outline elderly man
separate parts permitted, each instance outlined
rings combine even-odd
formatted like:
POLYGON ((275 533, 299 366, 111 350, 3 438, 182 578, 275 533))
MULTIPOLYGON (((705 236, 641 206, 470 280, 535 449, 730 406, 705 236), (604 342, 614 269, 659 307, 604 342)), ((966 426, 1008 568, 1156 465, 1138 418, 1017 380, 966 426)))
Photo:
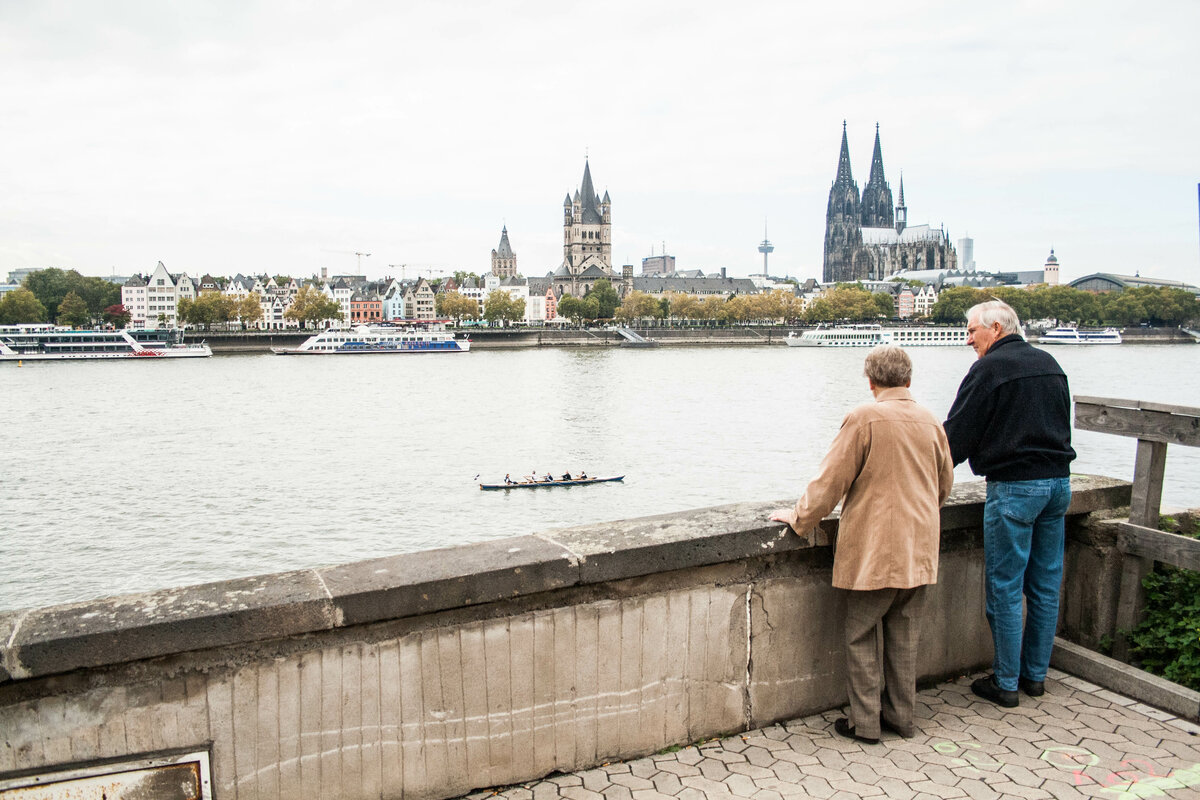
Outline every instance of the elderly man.
POLYGON ((797 533, 806 534, 842 500, 832 578, 833 586, 845 591, 845 647, 849 716, 835 721, 837 734, 869 743, 878 742, 881 726, 907 738, 913 734, 913 714, 916 692, 916 659, 925 586, 936 582, 940 531, 939 509, 951 490, 953 471, 946 435, 935 417, 913 400, 910 391, 912 367, 908 355, 896 346, 879 346, 866 357, 864 373, 876 401, 856 408, 847 415, 821 467, 794 508, 775 512, 770 519, 788 523, 797 533), (882 627, 883 652, 879 652, 877 630, 882 627))
POLYGON ((1053 357, 1025 342, 1017 313, 1003 302, 996 300, 975 305, 968 312, 968 341, 979 356, 962 382, 945 424, 955 465, 968 459, 973 472, 988 480, 984 513, 985 607, 995 646, 993 673, 972 683, 974 694, 1004 707, 1018 706, 1018 687, 1032 697, 1042 696, 1056 629, 1064 547, 1064 515, 1070 503, 1069 466, 1076 454, 1071 446, 1070 397, 1066 376, 1053 357), (1022 626, 1022 595, 1027 616, 1022 626))

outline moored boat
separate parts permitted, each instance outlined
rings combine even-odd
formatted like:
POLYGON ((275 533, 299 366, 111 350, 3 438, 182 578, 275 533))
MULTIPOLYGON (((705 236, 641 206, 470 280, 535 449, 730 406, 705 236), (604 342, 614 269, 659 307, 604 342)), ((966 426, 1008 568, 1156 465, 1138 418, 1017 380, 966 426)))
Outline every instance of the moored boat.
POLYGON ((796 347, 872 347, 884 344, 893 344, 903 347, 926 346, 951 346, 966 345, 968 335, 965 328, 925 326, 885 328, 877 324, 859 324, 831 327, 820 327, 797 334, 793 331, 785 339, 786 345, 796 347))
POLYGON ((481 490, 505 490, 514 489, 545 488, 561 486, 569 486, 588 485, 597 483, 618 482, 623 481, 624 475, 612 477, 606 477, 584 478, 565 480, 534 481, 528 480, 517 482, 494 484, 479 484, 481 490))
POLYGON ((1082 331, 1075 327, 1069 326, 1061 326, 1044 333, 1036 340, 1036 344, 1063 344, 1072 345, 1095 344, 1122 344, 1122 339, 1120 332, 1113 328, 1107 328, 1101 331, 1082 331))
POLYGON ((0 325, 0 361, 33 361, 132 358, 182 358, 211 357, 212 351, 206 343, 184 344, 182 331, 178 329, 75 330, 68 327, 47 324, 0 325))
POLYGON ((331 328, 310 337, 297 348, 271 347, 272 352, 279 355, 386 354, 453 352, 467 352, 470 348, 470 339, 459 339, 443 325, 429 324, 422 327, 414 327, 380 324, 376 325, 360 325, 353 328, 331 328))

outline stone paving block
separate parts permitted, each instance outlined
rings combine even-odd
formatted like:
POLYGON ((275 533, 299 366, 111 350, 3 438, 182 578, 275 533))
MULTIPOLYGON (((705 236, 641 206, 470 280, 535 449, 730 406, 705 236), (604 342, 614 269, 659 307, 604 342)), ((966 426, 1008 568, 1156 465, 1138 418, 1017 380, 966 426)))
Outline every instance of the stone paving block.
POLYGON ((559 774, 545 780, 550 783, 560 787, 583 785, 583 779, 581 774, 559 774))
POLYGON ((1136 703, 1133 699, 1122 696, 1105 689, 1103 689, 1095 693, 1096 697, 1109 703, 1121 706, 1130 706, 1136 703))
POLYGON ((749 776, 737 774, 731 774, 721 782, 728 788, 730 793, 738 797, 749 797, 755 793, 758 789, 754 782, 749 776))
POLYGON ((701 776, 689 776, 680 779, 683 786, 693 788, 698 790, 708 797, 725 797, 732 796, 729 788, 719 781, 714 780, 701 776))
POLYGON ((709 758, 715 759, 727 764, 734 763, 742 763, 746 762, 746 756, 741 752, 730 751, 722 748, 711 751, 705 754, 709 758))
MULTIPOLYGON (((746 749, 743 754, 749 764, 760 767, 770 767, 779 759, 769 750, 765 748, 756 746, 751 746, 746 749)), ((786 747, 784 743, 777 743, 781 746, 786 747)))
POLYGON ((1006 764, 1000 770, 1003 774, 1015 783, 1023 786, 1034 787, 1040 787, 1044 782, 1044 778, 1024 766, 1013 764, 1006 764))
POLYGON ((591 769, 576 774, 580 777, 582 786, 589 791, 597 792, 601 792, 610 786, 611 782, 607 773, 600 769, 591 769))
POLYGON ((1120 734, 1126 738, 1130 743, 1140 745, 1147 747, 1156 747, 1162 738, 1149 733, 1137 726, 1129 725, 1122 725, 1117 727, 1115 732, 1120 734))
POLYGON ((654 788, 661 793, 669 795, 674 795, 684 788, 680 780, 679 776, 665 772, 661 772, 651 778, 654 788))
MULTIPOLYGON (((1175 715, 1157 708, 1138 702, 1131 702, 1129 705, 1130 710, 1138 713, 1155 720, 1160 721, 1166 721, 1175 718, 1175 715)), ((1113 696, 1123 699, 1118 694, 1113 696)))
MULTIPOLYGON (((781 760, 771 767, 771 772, 778 780, 786 782, 798 783, 804 774, 802 766, 785 760, 781 760)), ((764 782, 759 785, 767 785, 764 782)))
POLYGON ((660 774, 668 773, 680 777, 701 775, 699 767, 694 764, 665 762, 658 764, 660 774))
POLYGON ((760 789, 751 796, 752 800, 783 800, 784 795, 777 791, 766 789, 760 789))
POLYGON ((631 774, 624 774, 612 775, 610 779, 613 785, 626 787, 631 790, 638 789, 653 789, 654 785, 650 780, 631 774))
POLYGON ((680 763, 692 765, 698 764, 704 757, 698 748, 690 746, 683 749, 677 753, 677 759, 680 763))
POLYGON ((533 800, 558 800, 560 787, 558 785, 548 781, 544 781, 536 784, 533 788, 533 800))
POLYGON ((830 781, 830 785, 838 792, 845 792, 857 797, 879 797, 885 794, 883 789, 871 783, 863 783, 848 777, 838 781, 830 781))
POLYGON ((765 778, 774 776, 774 774, 770 769, 753 765, 748 763, 728 764, 728 770, 736 775, 743 775, 752 779, 757 778, 765 778))
POLYGON ((833 795, 835 791, 827 780, 821 777, 813 775, 807 775, 801 782, 801 787, 808 796, 816 798, 829 798, 833 795))
POLYGON ((912 789, 921 793, 945 800, 949 800, 953 798, 962 798, 967 796, 965 791, 952 785, 946 785, 928 780, 911 783, 912 789))
POLYGON ((641 789, 632 791, 632 800, 672 800, 672 795, 663 794, 653 789, 641 789))
POLYGON ((658 765, 649 758, 644 758, 629 762, 631 774, 641 778, 651 778, 660 771, 658 765))
POLYGON ((884 777, 879 780, 875 785, 883 790, 886 796, 891 800, 911 800, 916 796, 916 792, 908 786, 908 784, 898 778, 884 777))
POLYGON ((702 790, 691 787, 685 787, 675 795, 676 800, 706 800, 706 796, 702 790))
POLYGON ((704 778, 715 781, 721 781, 731 773, 723 762, 713 759, 705 759, 698 766, 704 778))
POLYGON ((560 796, 566 800, 604 800, 604 796, 598 792, 589 790, 581 786, 563 787, 559 792, 560 796))
POLYGON ((740 753, 749 746, 746 741, 747 736, 735 736, 722 741, 721 745, 723 750, 734 753, 740 753))

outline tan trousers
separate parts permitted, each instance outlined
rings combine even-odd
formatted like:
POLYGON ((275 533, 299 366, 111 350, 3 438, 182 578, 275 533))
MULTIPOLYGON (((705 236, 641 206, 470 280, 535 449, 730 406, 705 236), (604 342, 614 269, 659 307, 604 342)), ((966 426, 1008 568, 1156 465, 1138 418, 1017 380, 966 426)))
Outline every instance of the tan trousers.
POLYGON ((880 716, 906 736, 912 735, 913 713, 916 696, 916 661, 920 635, 920 621, 925 602, 925 585, 910 589, 891 588, 867 591, 846 590, 845 645, 847 687, 849 698, 849 718, 857 734, 869 738, 878 738, 880 734, 880 716))

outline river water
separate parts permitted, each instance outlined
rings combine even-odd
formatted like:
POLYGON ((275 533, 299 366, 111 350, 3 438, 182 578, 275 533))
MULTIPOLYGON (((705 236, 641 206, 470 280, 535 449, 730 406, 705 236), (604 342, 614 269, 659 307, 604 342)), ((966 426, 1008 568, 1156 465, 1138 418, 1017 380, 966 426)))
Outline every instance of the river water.
MULTIPOLYGON (((349 561, 595 522, 740 501, 794 500, 816 467, 848 408, 871 399, 861 369, 866 350, 757 347, 543 349, 393 358, 280 358, 269 355, 224 355, 201 360, 0 364, 0 400, 4 413, 4 474, 0 482, 0 609, 13 609, 349 561), (520 474, 582 470, 595 475, 626 475, 625 482, 564 489, 480 492, 476 483, 520 474)), ((1200 406, 1200 348, 1187 345, 1129 345, 1056 349, 1076 394, 1200 406)), ((913 348, 915 398, 943 418, 974 353, 963 348, 913 348)), ((1122 437, 1076 431, 1077 471, 1132 478, 1135 441, 1122 437)), ((1200 449, 1170 447, 1164 505, 1200 506, 1200 449)), ((964 464, 957 479, 973 479, 964 464)))

